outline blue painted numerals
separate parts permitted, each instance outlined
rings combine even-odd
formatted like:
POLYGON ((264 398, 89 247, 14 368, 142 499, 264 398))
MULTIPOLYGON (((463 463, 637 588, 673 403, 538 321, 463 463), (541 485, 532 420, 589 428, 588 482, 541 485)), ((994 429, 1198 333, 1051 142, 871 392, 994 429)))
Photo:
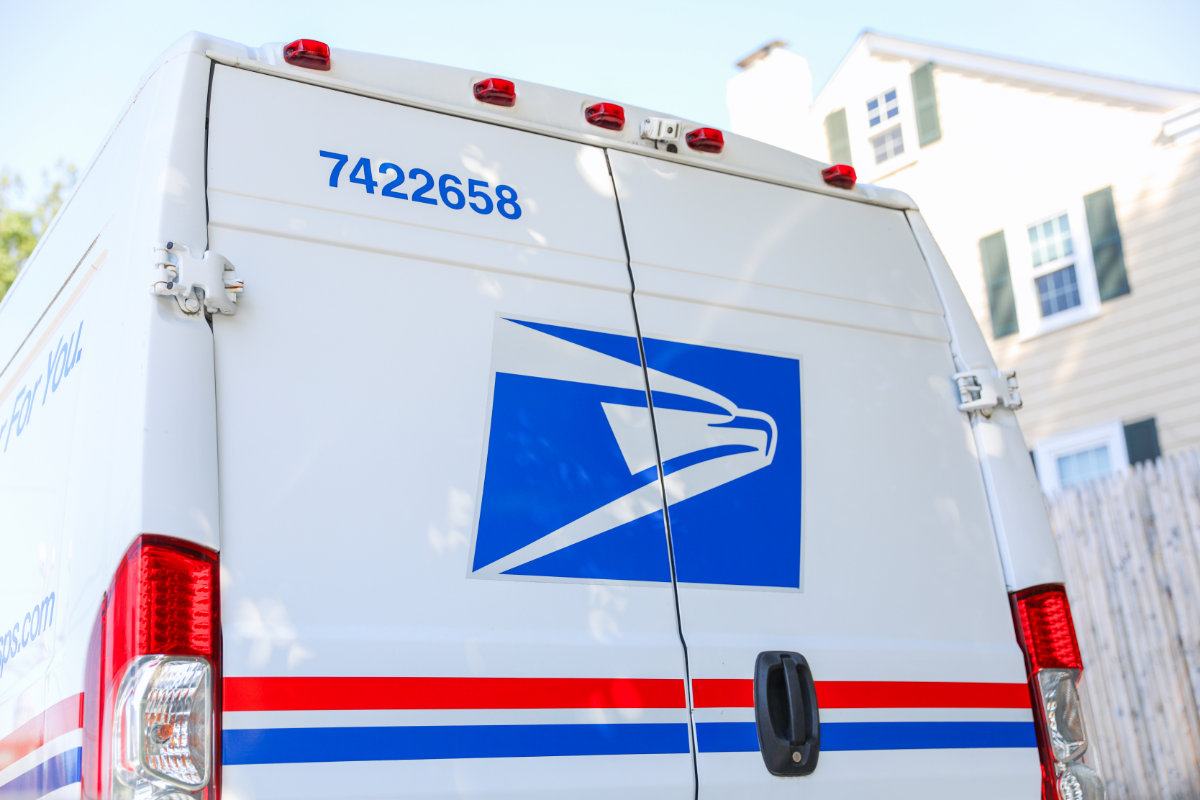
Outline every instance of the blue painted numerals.
POLYGON ((439 204, 456 211, 468 208, 480 215, 488 215, 495 212, 505 219, 514 220, 521 218, 522 211, 517 191, 509 185, 499 184, 493 190, 488 182, 471 178, 465 182, 456 175, 445 173, 435 178, 429 171, 418 168, 409 169, 406 173, 403 167, 391 162, 383 162, 374 171, 371 159, 364 157, 358 158, 349 170, 344 184, 342 180, 343 172, 351 162, 350 155, 320 149, 319 156, 332 161, 328 184, 331 188, 357 183, 368 194, 375 195, 378 188, 380 196, 435 206, 439 204), (408 181, 407 192, 399 190, 408 181))

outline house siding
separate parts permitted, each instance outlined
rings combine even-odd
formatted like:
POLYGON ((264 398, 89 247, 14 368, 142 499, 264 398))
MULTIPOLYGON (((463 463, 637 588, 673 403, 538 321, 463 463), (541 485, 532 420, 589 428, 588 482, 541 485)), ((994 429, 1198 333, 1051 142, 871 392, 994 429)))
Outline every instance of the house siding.
MULTIPOLYGON (((874 178, 875 182, 907 191, 916 200, 951 264, 1002 369, 1017 369, 1026 407, 1018 415, 1029 444, 1060 433, 1115 420, 1130 421, 1155 416, 1164 453, 1200 445, 1200 285, 1200 149, 1200 144, 1168 146, 1159 141, 1164 110, 1052 91, 940 67, 933 72, 943 132, 942 140, 920 151, 915 162, 874 178), (978 240, 1000 228, 1020 236, 1025 226, 1105 186, 1112 186, 1131 293, 1101 304, 1099 316, 1029 338, 1028 331, 993 341, 978 240)), ((915 65, 864 55, 856 66, 841 71, 857 93, 869 97, 871 87, 915 65)), ((853 99, 833 86, 822 94, 848 104, 853 99)), ((1082 232, 1076 232, 1076 246, 1088 246, 1082 232)))
POLYGON ((998 360, 1006 368, 1018 367, 1026 406, 1018 417, 1030 442, 1061 432, 1118 418, 1123 421, 1155 416, 1163 453, 1200 445, 1200 296, 1200 232, 1194 222, 1200 216, 1200 146, 1193 145, 1171 151, 1155 171, 1113 188, 1132 294, 1102 304, 1100 317, 1029 340, 991 343, 998 360))

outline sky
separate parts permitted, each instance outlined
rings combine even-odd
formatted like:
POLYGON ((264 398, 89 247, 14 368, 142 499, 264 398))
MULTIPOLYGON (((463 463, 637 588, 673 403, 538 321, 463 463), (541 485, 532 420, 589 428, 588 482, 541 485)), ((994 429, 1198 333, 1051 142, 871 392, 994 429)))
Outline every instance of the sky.
POLYGON ((534 0, 324 0, 207 0, 198 3, 163 0, 0 0, 0 169, 21 175, 34 190, 59 160, 85 167, 145 72, 163 50, 191 29, 250 45, 312 37, 338 47, 481 70, 505 77, 557 86, 726 128, 725 84, 738 70, 735 63, 767 42, 780 38, 808 59, 817 91, 827 81, 863 30, 1179 88, 1200 90, 1200 0, 1008 0, 1002 3, 976 3, 959 0, 687 0, 606 0, 594 3, 534 0))

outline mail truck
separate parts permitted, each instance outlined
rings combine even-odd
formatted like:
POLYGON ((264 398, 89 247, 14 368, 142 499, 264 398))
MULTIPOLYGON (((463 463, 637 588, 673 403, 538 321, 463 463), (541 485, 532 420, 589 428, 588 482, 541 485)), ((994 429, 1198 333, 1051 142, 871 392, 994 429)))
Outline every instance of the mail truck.
POLYGON ((248 800, 324 798, 945 799, 1102 798, 1102 782, 1084 759, 1087 741, 1077 688, 1082 669, 1054 543, 1014 411, 1021 404, 1015 377, 999 372, 946 263, 913 201, 899 192, 856 183, 854 173, 671 115, 501 76, 331 48, 312 38, 255 48, 191 34, 153 66, 0 309, 0 797, 248 800))

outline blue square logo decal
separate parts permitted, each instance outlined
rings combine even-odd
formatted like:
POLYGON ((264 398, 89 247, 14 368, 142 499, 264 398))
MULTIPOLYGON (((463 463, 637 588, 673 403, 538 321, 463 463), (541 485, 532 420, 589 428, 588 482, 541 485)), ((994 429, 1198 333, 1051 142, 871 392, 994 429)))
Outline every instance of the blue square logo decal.
POLYGON ((643 338, 647 370, 643 370, 636 337, 513 319, 497 319, 494 348, 491 413, 481 499, 472 558, 472 574, 482 577, 670 582, 671 576, 663 514, 664 495, 669 512, 677 579, 683 583, 790 588, 800 586, 801 483, 800 366, 797 359, 722 348, 643 338), (646 393, 647 376, 653 396, 653 421, 646 393))

